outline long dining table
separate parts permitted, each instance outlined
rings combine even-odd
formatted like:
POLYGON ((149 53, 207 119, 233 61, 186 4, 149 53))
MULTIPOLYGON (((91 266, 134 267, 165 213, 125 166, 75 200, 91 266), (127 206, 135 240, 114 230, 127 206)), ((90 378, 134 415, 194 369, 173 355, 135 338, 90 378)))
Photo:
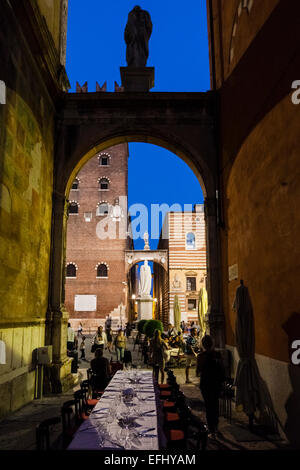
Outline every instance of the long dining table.
POLYGON ((81 424, 67 450, 158 450, 165 447, 165 438, 162 427, 162 416, 161 403, 159 399, 159 392, 154 382, 152 371, 139 369, 132 371, 117 371, 111 380, 97 404, 93 409, 88 419, 81 424))

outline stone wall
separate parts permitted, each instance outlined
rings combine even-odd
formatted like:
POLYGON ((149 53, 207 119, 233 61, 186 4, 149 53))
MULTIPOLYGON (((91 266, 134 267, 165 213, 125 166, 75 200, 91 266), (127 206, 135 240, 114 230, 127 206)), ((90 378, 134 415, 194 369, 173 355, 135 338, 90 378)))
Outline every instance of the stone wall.
POLYGON ((0 417, 20 407, 35 397, 35 365, 32 359, 32 354, 34 349, 45 344, 45 326, 48 301, 49 267, 51 239, 53 172, 54 122, 55 111, 52 98, 46 88, 42 74, 47 73, 39 68, 40 53, 32 54, 32 37, 26 28, 29 22, 36 20, 32 16, 20 15, 20 11, 25 4, 21 2, 11 2, 11 8, 6 1, 1 13, 0 30, 0 62, 1 78, 6 84, 6 104, 0 105, 0 260, 1 267, 0 280, 1 311, 0 316, 0 338, 6 344, 6 364, 0 364, 0 417))

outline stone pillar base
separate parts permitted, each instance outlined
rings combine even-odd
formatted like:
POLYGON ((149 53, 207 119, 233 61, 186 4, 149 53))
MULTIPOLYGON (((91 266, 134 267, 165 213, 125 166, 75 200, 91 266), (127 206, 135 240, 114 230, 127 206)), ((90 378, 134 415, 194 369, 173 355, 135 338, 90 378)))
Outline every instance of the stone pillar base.
POLYGON ((205 316, 205 322, 207 327, 206 334, 209 334, 214 339, 215 347, 221 349, 225 349, 225 330, 224 313, 208 312, 205 316))
POLYGON ((151 298, 137 298, 138 306, 138 321, 143 320, 149 320, 153 318, 153 299, 151 298))
POLYGON ((49 394, 53 393, 55 394, 64 393, 74 386, 79 383, 79 374, 72 374, 71 371, 72 358, 68 357, 63 361, 58 363, 54 363, 45 370, 44 394, 49 394))
POLYGON ((149 92, 150 89, 154 87, 154 67, 142 67, 138 68, 128 67, 120 67, 122 85, 125 91, 132 92, 149 92))

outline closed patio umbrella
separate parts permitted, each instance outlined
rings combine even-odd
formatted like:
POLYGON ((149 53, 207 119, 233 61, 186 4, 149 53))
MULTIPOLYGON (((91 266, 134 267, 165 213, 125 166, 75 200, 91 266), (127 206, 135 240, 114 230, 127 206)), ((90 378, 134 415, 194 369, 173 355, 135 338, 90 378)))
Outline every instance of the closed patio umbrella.
POLYGON ((233 307, 237 314, 235 327, 236 333, 236 344, 240 359, 238 364, 235 382, 236 386, 236 406, 241 406, 250 419, 249 423, 252 425, 253 416, 256 409, 262 411, 265 407, 264 403, 260 376, 255 358, 255 348, 254 321, 253 312, 250 298, 247 287, 244 286, 243 281, 241 281, 241 285, 237 289, 233 307))
POLYGON ((174 305, 173 310, 174 308, 174 326, 177 332, 180 328, 181 316, 181 312, 180 307, 179 300, 177 295, 175 295, 174 300, 174 305))
POLYGON ((199 294, 198 309, 198 318, 199 324, 201 331, 201 336, 204 336, 205 334, 206 327, 205 322, 205 316, 207 312, 208 306, 208 301, 207 292, 205 287, 201 287, 199 294))

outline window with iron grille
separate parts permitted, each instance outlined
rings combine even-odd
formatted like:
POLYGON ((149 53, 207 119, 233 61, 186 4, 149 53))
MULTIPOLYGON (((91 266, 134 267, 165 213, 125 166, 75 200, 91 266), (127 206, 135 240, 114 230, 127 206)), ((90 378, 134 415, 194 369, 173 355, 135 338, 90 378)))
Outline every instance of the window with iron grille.
POLYGON ((79 187, 79 183, 78 179, 75 179, 72 184, 72 188, 70 189, 74 190, 77 190, 79 187))
POLYGON ((101 203, 97 208, 97 215, 104 216, 102 215, 107 215, 109 212, 109 208, 107 203, 101 203))
POLYGON ((78 214, 78 204, 75 202, 73 202, 69 204, 69 214, 78 214))
POLYGON ((109 183, 108 179, 104 178, 102 178, 99 183, 100 189, 103 190, 108 190, 109 188, 109 183))
POLYGON ((104 156, 100 157, 100 166, 107 166, 109 165, 109 161, 108 157, 104 156))
POLYGON ((188 310, 196 310, 197 302, 197 300, 195 299, 188 299, 188 310))
POLYGON ((196 291, 196 277, 187 277, 186 280, 186 290, 189 291, 196 291))

